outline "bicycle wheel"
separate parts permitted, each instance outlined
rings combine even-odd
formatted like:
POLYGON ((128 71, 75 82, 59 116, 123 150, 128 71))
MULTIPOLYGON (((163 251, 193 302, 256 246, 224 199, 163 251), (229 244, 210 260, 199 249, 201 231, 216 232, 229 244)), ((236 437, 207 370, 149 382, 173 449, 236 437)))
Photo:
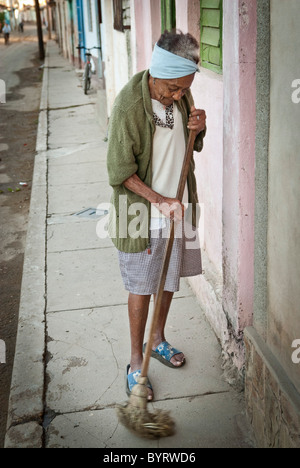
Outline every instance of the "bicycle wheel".
POLYGON ((88 79, 88 90, 92 89, 91 88, 91 76, 89 76, 88 79))
POLYGON ((90 65, 86 64, 83 77, 83 86, 84 94, 87 94, 87 92, 89 88, 89 66, 90 65))
POLYGON ((91 64, 89 64, 88 71, 87 86, 87 90, 90 90, 91 88, 91 79, 92 73, 91 68, 91 64))

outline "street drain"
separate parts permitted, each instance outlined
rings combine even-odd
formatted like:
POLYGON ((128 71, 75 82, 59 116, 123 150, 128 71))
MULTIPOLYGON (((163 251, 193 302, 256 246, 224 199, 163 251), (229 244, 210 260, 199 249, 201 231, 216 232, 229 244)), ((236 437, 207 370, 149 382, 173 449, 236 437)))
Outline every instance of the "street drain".
POLYGON ((89 208, 74 214, 73 216, 77 216, 77 217, 94 219, 99 218, 108 214, 110 212, 107 210, 91 208, 89 208))

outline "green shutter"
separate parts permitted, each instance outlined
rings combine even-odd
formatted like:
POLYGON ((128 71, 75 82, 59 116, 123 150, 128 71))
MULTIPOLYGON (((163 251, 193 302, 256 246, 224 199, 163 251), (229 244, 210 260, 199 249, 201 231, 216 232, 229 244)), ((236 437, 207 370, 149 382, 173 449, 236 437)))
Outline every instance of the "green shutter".
POLYGON ((166 30, 171 31, 176 29, 176 1, 174 0, 161 0, 161 30, 163 34, 166 30))
POLYGON ((206 68, 208 68, 218 73, 222 73, 222 23, 223 19, 222 0, 200 0, 201 12, 200 22, 201 32, 200 42, 201 46, 201 65, 206 68))
POLYGON ((203 13, 202 22, 203 26, 208 26, 216 28, 220 28, 220 13, 218 9, 203 9, 203 13))
POLYGON ((223 0, 200 0, 201 4, 202 9, 203 8, 216 9, 220 9, 222 1, 223 0))

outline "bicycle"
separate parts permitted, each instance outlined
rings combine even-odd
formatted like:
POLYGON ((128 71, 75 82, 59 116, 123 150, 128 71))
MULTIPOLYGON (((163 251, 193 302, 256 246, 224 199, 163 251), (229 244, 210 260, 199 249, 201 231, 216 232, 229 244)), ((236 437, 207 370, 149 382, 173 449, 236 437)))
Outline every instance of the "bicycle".
POLYGON ((93 49, 96 49, 101 50, 101 48, 99 47, 86 48, 82 46, 77 46, 78 51, 79 50, 83 49, 85 50, 86 62, 83 75, 82 82, 83 89, 86 96, 91 87, 92 69, 92 55, 90 51, 93 49))

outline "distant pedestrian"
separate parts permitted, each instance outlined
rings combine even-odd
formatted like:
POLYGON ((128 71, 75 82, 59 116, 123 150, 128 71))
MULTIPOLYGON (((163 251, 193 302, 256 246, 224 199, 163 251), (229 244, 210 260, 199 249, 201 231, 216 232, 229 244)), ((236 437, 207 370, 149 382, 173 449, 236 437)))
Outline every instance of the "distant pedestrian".
POLYGON ((11 32, 11 28, 8 22, 5 22, 5 24, 2 30, 3 34, 4 34, 5 44, 6 45, 8 45, 9 41, 10 34, 11 32))
POLYGON ((22 18, 19 24, 19 32, 23 33, 24 31, 24 24, 22 18))

